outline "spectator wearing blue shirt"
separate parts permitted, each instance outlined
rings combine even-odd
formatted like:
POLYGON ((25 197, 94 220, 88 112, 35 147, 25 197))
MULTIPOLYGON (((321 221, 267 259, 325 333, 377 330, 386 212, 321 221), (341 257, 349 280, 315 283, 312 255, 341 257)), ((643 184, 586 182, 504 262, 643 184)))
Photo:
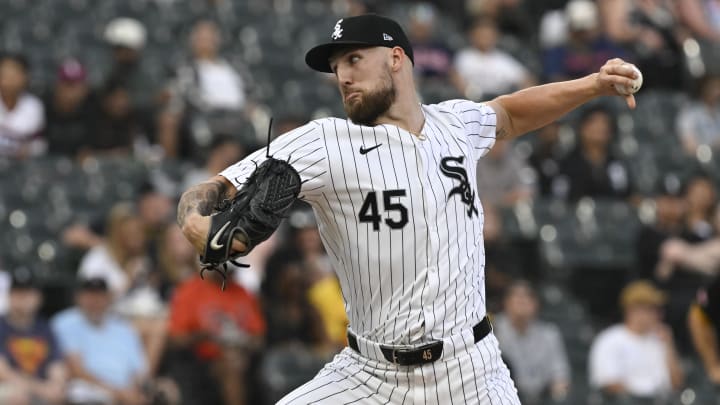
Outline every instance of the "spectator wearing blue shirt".
POLYGON ((76 306, 59 313, 52 321, 52 327, 57 336, 69 367, 72 380, 69 387, 68 398, 72 403, 97 403, 148 404, 150 399, 142 389, 142 381, 146 375, 147 363, 140 338, 128 322, 113 315, 109 311, 113 300, 106 281, 101 278, 88 278, 80 281, 76 297, 76 306))
POLYGON ((567 42, 562 45, 548 49, 543 53, 543 75, 546 81, 568 80, 578 78, 595 72, 609 59, 616 57, 624 57, 625 53, 618 45, 612 42, 601 32, 598 9, 594 2, 587 0, 574 0, 569 3, 565 9, 568 31, 567 42))
POLYGON ((28 404, 39 405, 60 404, 64 400, 67 371, 63 362, 55 339, 47 323, 37 316, 42 300, 41 292, 28 271, 13 276, 9 296, 8 314, 0 319, 0 404, 28 404))

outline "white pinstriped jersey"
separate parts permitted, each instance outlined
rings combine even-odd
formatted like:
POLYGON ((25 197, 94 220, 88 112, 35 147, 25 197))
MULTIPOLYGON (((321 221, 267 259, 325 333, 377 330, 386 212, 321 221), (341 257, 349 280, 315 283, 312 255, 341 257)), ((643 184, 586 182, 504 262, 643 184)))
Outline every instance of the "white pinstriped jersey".
MULTIPOLYGON (((316 120, 277 138, 271 143, 270 152, 275 158, 289 160, 304 181, 300 197, 310 203, 318 220, 320 234, 339 278, 352 330, 367 339, 388 344, 409 345, 451 335, 471 328, 485 316, 483 212, 476 190, 476 162, 494 145, 496 117, 491 107, 465 100, 452 100, 434 105, 423 105, 425 141, 394 125, 358 126, 348 120, 329 118, 316 120)), ((264 158, 267 151, 263 148, 220 173, 238 188, 264 158)))

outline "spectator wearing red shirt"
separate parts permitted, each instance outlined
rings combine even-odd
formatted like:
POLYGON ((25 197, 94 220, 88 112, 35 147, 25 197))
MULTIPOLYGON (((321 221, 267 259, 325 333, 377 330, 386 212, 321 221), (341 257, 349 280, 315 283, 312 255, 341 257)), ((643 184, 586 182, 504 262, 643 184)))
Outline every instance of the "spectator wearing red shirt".
POLYGON ((261 339, 265 332, 265 323, 258 300, 241 286, 228 280, 225 291, 220 292, 220 286, 223 280, 217 272, 205 272, 205 281, 197 275, 178 286, 173 297, 170 310, 169 331, 170 341, 175 347, 191 349, 197 358, 210 366, 211 373, 220 386, 224 403, 229 405, 246 404, 246 384, 249 359, 260 346, 261 339))

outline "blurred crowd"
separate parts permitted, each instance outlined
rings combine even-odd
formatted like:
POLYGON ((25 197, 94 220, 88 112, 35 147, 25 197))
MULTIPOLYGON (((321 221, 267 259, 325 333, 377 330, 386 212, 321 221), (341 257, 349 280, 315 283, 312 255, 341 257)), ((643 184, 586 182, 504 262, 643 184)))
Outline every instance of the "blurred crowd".
MULTIPOLYGON (((633 123, 620 100, 600 100, 514 143, 499 142, 478 165, 478 193, 485 211, 486 275, 489 311, 504 355, 525 404, 634 403, 709 404, 720 395, 720 351, 720 212, 717 174, 708 163, 720 152, 720 0, 447 0, 425 1, 317 0, 329 23, 342 15, 377 12, 400 18, 413 44, 418 91, 427 104, 456 97, 480 101, 532 85, 578 78, 597 71, 608 58, 621 57, 637 65, 645 76, 638 107, 643 107, 643 93, 682 100, 669 118, 663 110, 650 111, 645 123, 633 123), (520 237, 508 227, 507 215, 517 215, 521 232, 527 225, 523 211, 542 204, 567 207, 567 217, 609 202, 621 204, 642 219, 639 227, 620 228, 616 238, 629 241, 633 264, 617 271, 610 256, 590 268, 571 266, 564 275, 550 263, 540 264, 541 243, 562 238, 563 229, 542 227, 539 238, 520 237), (640 127, 658 127, 663 141, 683 170, 656 176, 648 188, 643 173, 660 171, 652 165, 635 170, 640 156, 627 151, 656 148, 652 142, 633 142, 640 127), (569 343, 588 326, 579 355, 569 343), (702 397, 700 385, 710 388, 710 396, 702 397)), ((138 18, 118 15, 104 23, 100 35, 109 64, 100 72, 80 54, 54 59, 52 79, 39 86, 31 80, 35 71, 23 46, 0 51, 0 152, 9 178, 14 166, 62 157, 81 167, 108 160, 144 165, 182 162, 180 178, 148 177, 131 193, 132 198, 109 205, 92 221, 71 220, 54 236, 61 249, 77 253, 64 294, 49 296, 44 279, 29 267, 7 268, 0 275, 0 404, 271 404, 312 376, 346 344, 346 318, 341 290, 323 248, 311 208, 299 204, 276 235, 243 259, 251 267, 234 269, 227 280, 214 271, 200 276, 198 257, 173 220, 177 198, 185 188, 205 180, 264 144, 270 111, 260 92, 251 53, 233 54, 231 43, 248 40, 250 30, 229 38, 224 15, 257 3, 249 0, 141 0, 167 8, 193 1, 214 12, 195 20, 170 43, 183 54, 181 61, 151 59, 146 47, 155 28, 138 18)), ((284 109, 271 132, 274 137, 341 106, 338 97, 332 103, 284 109)), ((313 87, 333 86, 333 79, 308 72, 299 81, 313 87)), ((306 1, 272 1, 270 13, 302 8, 306 1)), ((274 96, 280 102, 300 90, 284 84, 274 96)), ((277 75, 290 74, 299 61, 287 60, 277 75)))

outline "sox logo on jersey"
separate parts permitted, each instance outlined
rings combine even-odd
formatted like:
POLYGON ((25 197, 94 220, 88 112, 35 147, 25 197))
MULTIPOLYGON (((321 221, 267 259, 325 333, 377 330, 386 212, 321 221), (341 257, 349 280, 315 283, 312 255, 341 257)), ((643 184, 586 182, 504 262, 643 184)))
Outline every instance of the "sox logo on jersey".
POLYGON ((470 218, 473 213, 478 214, 478 211, 474 204, 475 198, 475 193, 469 184, 466 170, 462 167, 465 157, 463 156, 458 156, 456 157, 446 157, 441 160, 440 169, 446 176, 459 180, 460 184, 449 191, 447 198, 450 199, 453 195, 458 194, 460 195, 462 202, 469 206, 467 213, 470 218), (455 165, 451 165, 454 161, 455 165))
MULTIPOLYGON (((471 329, 485 316, 483 213, 473 186, 476 182, 476 163, 495 143, 495 112, 487 106, 463 100, 421 106, 425 116, 424 139, 393 125, 360 126, 343 119, 331 118, 317 120, 277 138, 271 145, 275 158, 288 160, 302 177, 301 197, 312 206, 318 221, 320 235, 340 282, 352 333, 356 337, 359 353, 347 347, 312 380, 287 396, 281 403, 342 403, 365 400, 375 403, 458 403, 517 404, 517 397, 509 373, 500 358, 497 342, 492 334, 476 343, 471 329), (435 359, 432 351, 422 351, 423 359, 434 362, 409 368, 397 365, 394 348, 392 362, 387 361, 382 352, 383 347, 417 347, 440 341, 443 349, 435 359)), ((266 155, 262 149, 220 173, 238 188, 266 155)))

